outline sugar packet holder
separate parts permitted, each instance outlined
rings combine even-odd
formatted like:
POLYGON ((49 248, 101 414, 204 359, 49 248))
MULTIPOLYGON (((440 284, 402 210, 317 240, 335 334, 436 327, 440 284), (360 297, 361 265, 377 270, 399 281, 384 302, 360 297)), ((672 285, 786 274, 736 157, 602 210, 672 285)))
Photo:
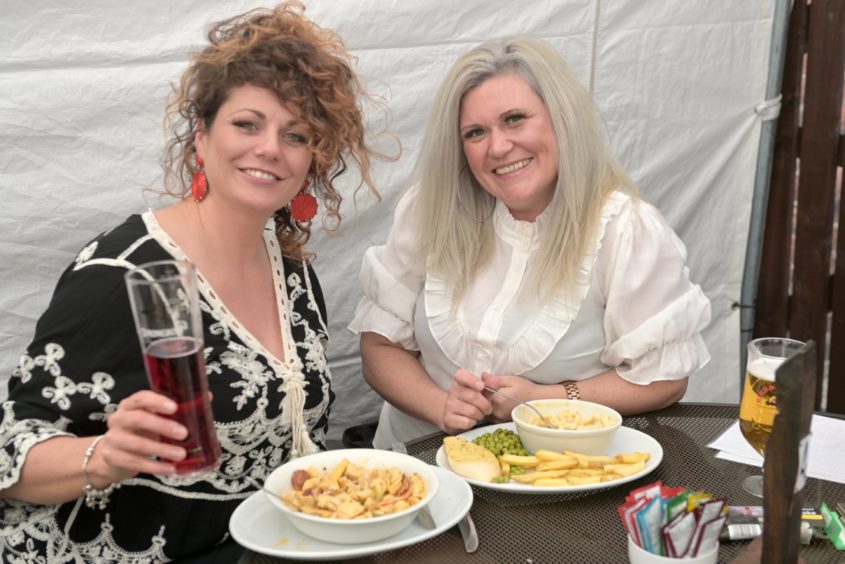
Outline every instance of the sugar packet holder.
POLYGON ((715 500, 712 495, 702 492, 688 492, 684 487, 670 488, 658 481, 633 491, 627 496, 624 504, 618 508, 620 517, 632 541, 644 550, 657 555, 674 558, 693 557, 718 544, 719 535, 727 517, 722 515, 726 500, 715 500))
POLYGON ((638 529, 635 515, 637 511, 643 509, 650 499, 655 497, 668 498, 673 498, 679 494, 687 491, 683 488, 672 488, 664 486, 660 480, 656 482, 642 487, 632 491, 626 497, 626 503, 619 507, 619 513, 625 527, 638 546, 642 546, 642 540, 638 529))

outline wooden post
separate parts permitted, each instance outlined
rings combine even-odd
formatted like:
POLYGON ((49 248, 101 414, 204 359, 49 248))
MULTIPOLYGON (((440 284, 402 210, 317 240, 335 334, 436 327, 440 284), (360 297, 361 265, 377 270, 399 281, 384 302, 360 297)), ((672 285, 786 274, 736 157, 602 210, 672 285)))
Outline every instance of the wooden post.
POLYGON ((763 475, 764 483, 764 516, 762 562, 774 564, 795 564, 799 559, 801 510, 803 505, 803 490, 806 480, 806 458, 810 437, 810 426, 816 392, 816 353, 814 341, 809 341, 797 353, 782 364, 776 371, 776 398, 778 413, 775 418, 773 430, 766 447, 763 475))

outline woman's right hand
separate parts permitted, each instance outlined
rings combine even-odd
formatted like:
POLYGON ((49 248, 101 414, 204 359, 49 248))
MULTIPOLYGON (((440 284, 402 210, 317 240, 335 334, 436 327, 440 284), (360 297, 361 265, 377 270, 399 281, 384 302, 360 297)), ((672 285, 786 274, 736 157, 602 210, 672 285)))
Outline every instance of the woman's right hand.
POLYGON ((162 460, 179 461, 187 455, 184 448, 162 442, 161 436, 180 441, 186 438, 188 431, 184 426, 166 417, 176 412, 177 406, 173 400, 159 393, 148 390, 142 390, 127 397, 120 402, 117 409, 107 420, 108 431, 98 445, 89 464, 89 472, 94 486, 98 488, 98 481, 106 484, 132 477, 140 473, 167 475, 175 473, 175 466, 162 460))
POLYGON ((491 413, 493 408, 489 400, 483 395, 484 383, 472 373, 464 369, 460 369, 455 373, 453 383, 447 393, 441 428, 444 432, 451 434, 459 433, 472 428, 482 419, 491 413))
POLYGON ((161 394, 148 390, 135 393, 121 401, 107 421, 108 431, 102 435, 85 467, 86 480, 80 475, 85 454, 97 437, 58 436, 34 445, 30 450, 18 481, 0 492, 0 499, 13 499, 31 504, 52 505, 78 499, 83 493, 84 484, 89 483, 97 490, 103 490, 115 482, 133 477, 140 473, 166 475, 175 474, 175 465, 155 458, 179 461, 186 456, 184 447, 162 443, 162 436, 181 441, 187 436, 187 429, 166 417, 176 412, 177 406, 173 400, 161 394))

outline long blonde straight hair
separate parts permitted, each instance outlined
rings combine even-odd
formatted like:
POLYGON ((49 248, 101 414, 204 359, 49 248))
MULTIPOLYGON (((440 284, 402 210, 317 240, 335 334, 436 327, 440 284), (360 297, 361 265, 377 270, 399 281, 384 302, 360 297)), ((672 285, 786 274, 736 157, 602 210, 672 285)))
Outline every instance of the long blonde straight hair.
POLYGON ((547 227, 542 231, 540 245, 528 282, 544 301, 559 288, 573 289, 582 256, 592 248, 603 203, 612 191, 619 188, 638 200, 636 188, 610 151, 603 137, 595 107, 589 94, 576 79, 569 66, 551 45, 537 38, 514 37, 483 44, 463 56, 452 66, 438 92, 427 124, 423 145, 412 175, 412 185, 417 185, 420 248, 426 257, 428 269, 448 282, 454 290, 455 304, 463 296, 474 274, 488 259, 494 236, 491 218, 496 201, 477 181, 468 168, 459 131, 461 101, 466 93, 492 77, 516 73, 528 83, 548 107, 559 147, 557 183, 552 201, 544 213, 552 215, 547 227))

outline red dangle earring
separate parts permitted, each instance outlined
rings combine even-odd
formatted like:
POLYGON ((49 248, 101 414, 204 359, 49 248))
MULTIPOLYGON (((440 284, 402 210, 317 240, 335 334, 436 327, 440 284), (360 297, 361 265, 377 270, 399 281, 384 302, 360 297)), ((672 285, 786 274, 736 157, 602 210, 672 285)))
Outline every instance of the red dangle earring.
POLYGON ((310 222, 316 215, 318 208, 318 203, 316 198, 312 194, 306 193, 310 183, 306 180, 301 190, 293 199, 290 206, 291 217, 296 221, 301 223, 310 222))
POLYGON ((193 173, 191 189, 192 195, 195 202, 200 202, 207 196, 208 185, 206 176, 204 170, 204 161, 198 153, 196 156, 196 162, 197 170, 193 173))

